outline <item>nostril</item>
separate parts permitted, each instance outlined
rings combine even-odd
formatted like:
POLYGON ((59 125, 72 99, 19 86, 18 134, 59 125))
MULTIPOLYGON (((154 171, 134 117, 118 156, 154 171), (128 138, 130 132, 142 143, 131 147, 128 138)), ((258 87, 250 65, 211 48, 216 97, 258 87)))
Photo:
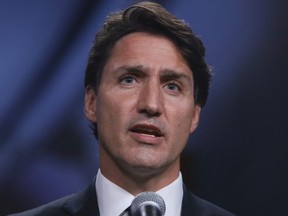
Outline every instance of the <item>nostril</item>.
POLYGON ((159 109, 151 107, 145 107, 147 108, 143 108, 142 111, 141 109, 139 113, 145 114, 150 117, 156 117, 161 115, 161 111, 160 113, 159 109))

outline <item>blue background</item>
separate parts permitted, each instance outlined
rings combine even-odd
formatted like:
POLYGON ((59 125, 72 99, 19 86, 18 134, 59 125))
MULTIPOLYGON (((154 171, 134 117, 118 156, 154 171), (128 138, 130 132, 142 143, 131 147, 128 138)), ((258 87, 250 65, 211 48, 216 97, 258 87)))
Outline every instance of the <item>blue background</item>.
MULTIPOLYGON (((178 1, 166 0, 160 2, 180 18, 189 23, 196 34, 200 36, 206 46, 208 63, 214 67, 214 73, 208 102, 202 113, 200 126, 190 139, 183 156, 183 173, 187 185, 198 195, 239 215, 287 215, 288 149, 287 129, 288 91, 288 2, 284 0, 255 0, 251 1, 235 0, 214 1, 210 0, 182 0, 178 1)), ((108 12, 125 7, 132 1, 52 0, 47 1, 27 0, 0 0, 0 194, 0 215, 31 208, 55 199, 82 190, 94 178, 98 167, 98 148, 83 112, 84 94, 83 81, 88 52, 95 34, 103 22, 108 12)))

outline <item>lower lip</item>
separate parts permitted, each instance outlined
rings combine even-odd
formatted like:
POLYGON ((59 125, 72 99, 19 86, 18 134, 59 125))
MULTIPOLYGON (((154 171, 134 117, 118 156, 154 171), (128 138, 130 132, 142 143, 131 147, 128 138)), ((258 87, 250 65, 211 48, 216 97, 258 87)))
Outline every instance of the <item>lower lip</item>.
POLYGON ((137 141, 144 144, 152 145, 156 145, 161 143, 163 138, 164 137, 156 137, 151 135, 143 134, 139 133, 131 132, 131 136, 137 141))

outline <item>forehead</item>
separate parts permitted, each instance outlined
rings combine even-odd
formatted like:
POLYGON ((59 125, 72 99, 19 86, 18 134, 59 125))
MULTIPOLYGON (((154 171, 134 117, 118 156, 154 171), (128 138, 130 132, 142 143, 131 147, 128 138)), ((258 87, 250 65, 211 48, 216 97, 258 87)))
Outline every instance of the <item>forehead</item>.
POLYGON ((118 64, 139 64, 147 66, 156 67, 166 67, 171 69, 175 69, 187 71, 192 74, 188 64, 182 54, 178 48, 171 40, 164 36, 158 35, 142 32, 135 32, 127 35, 123 37, 116 42, 111 54, 110 58, 108 60, 106 65, 113 65, 114 67, 121 66, 118 64))
POLYGON ((118 49, 124 50, 129 49, 140 49, 137 51, 143 50, 141 51, 150 50, 150 48, 157 48, 157 49, 178 54, 182 56, 180 51, 174 43, 168 38, 164 36, 160 35, 153 34, 145 32, 134 32, 136 33, 131 33, 120 38, 115 44, 114 49, 113 47, 113 52, 118 49))

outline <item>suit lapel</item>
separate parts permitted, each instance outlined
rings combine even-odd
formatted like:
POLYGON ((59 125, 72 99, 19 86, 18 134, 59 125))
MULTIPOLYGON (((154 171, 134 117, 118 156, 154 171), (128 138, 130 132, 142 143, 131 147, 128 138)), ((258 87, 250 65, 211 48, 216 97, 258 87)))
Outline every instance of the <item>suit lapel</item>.
POLYGON ((207 203, 201 199, 191 193, 185 185, 183 187, 184 194, 183 195, 182 207, 181 216, 192 216, 190 215, 197 216, 211 215, 206 212, 206 211, 208 207, 207 203))
POLYGON ((181 216, 189 216, 194 215, 195 214, 195 215, 196 216, 195 212, 194 212, 193 204, 194 202, 193 203, 193 198, 185 185, 183 183, 183 193, 184 191, 183 196, 182 205, 181 216), (193 212, 195 213, 193 215, 193 212))
POLYGON ((184 190, 182 205, 182 209, 181 216, 192 216, 190 215, 197 216, 224 216, 236 216, 229 212, 217 206, 198 197, 194 195, 187 189, 185 185, 184 186, 183 190, 184 190))
POLYGON ((73 196, 67 201, 63 207, 68 214, 72 216, 84 216, 82 215, 89 216, 100 216, 97 198, 94 181, 88 186, 88 188, 87 189, 81 192, 76 194, 73 196))

